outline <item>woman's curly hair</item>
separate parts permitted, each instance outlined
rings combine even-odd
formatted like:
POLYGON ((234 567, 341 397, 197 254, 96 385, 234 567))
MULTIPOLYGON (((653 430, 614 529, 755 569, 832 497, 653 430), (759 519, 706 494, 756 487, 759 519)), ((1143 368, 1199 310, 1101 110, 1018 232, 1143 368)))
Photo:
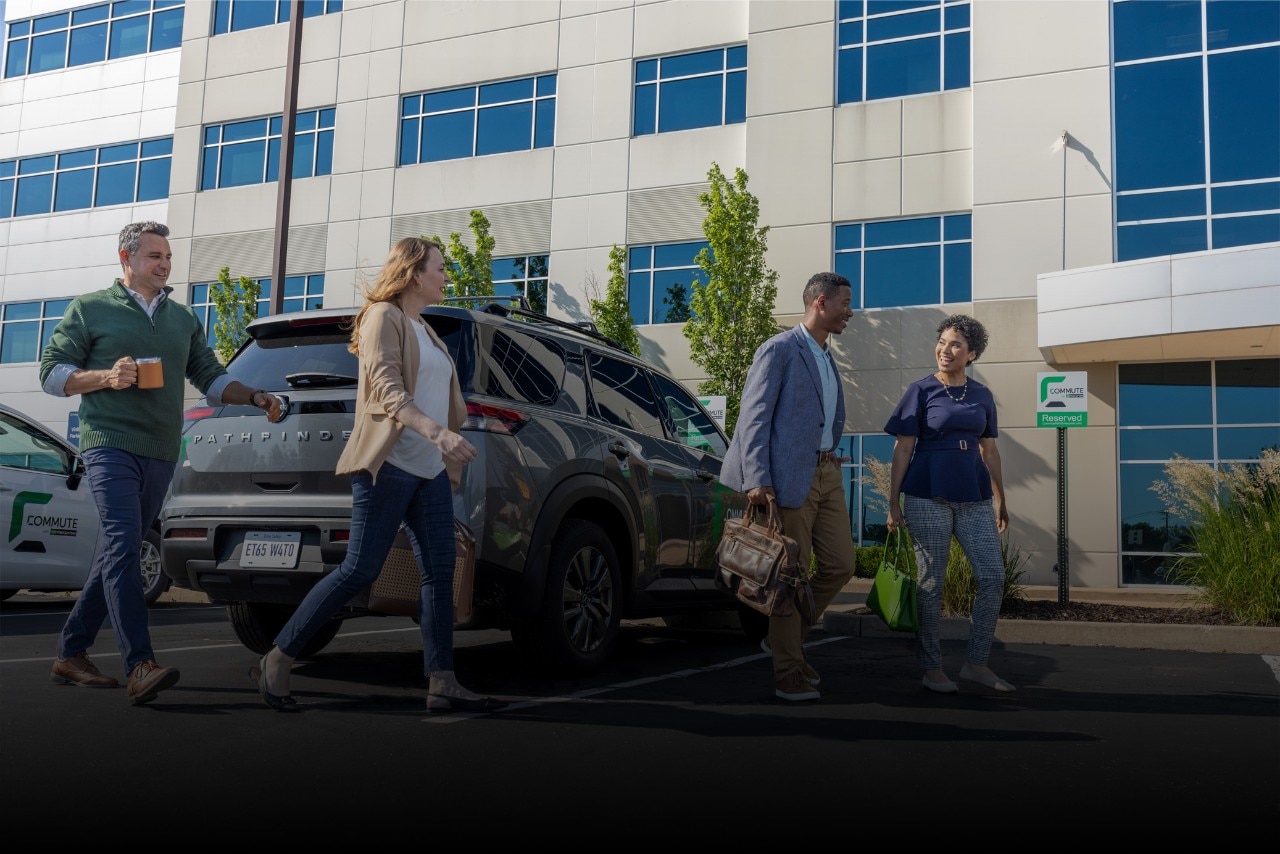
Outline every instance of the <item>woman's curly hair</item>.
POLYGON ((945 330, 953 329, 965 339, 969 349, 974 355, 974 362, 980 357, 988 345, 989 335, 984 325, 972 317, 964 314, 954 314, 944 319, 937 328, 937 334, 939 338, 945 330))

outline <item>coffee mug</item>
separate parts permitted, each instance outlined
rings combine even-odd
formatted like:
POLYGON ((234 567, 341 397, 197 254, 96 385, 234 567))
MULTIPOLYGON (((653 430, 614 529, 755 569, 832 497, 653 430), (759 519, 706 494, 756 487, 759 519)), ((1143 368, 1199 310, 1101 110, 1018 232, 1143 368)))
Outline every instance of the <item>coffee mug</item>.
POLYGON ((137 380, 137 386, 141 389, 154 389, 163 387, 164 381, 161 357, 141 357, 135 358, 138 373, 137 380))

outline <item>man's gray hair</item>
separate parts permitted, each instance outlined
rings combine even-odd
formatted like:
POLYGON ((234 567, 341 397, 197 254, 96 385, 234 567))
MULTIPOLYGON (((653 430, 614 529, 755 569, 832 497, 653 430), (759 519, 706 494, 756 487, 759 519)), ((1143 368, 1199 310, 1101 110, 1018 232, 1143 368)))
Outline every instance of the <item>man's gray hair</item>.
POLYGON ((166 239, 170 232, 166 225, 152 221, 145 221, 127 224, 121 231, 119 235, 119 249, 127 251, 130 256, 137 252, 142 234, 155 234, 166 239))

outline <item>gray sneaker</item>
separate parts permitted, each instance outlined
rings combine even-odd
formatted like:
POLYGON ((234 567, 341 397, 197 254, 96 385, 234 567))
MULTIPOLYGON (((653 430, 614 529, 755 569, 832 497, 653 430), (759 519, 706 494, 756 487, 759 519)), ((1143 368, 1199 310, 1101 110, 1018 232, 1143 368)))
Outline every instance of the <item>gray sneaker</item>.
POLYGON ((793 670, 776 683, 775 694, 778 698, 789 701, 803 701, 820 699, 820 694, 814 687, 807 682, 799 670, 793 670))
MULTIPOLYGON (((801 672, 805 680, 812 687, 817 688, 821 681, 820 675, 811 667, 807 661, 803 661, 801 667, 801 672)), ((763 652, 771 654, 771 650, 767 636, 761 640, 760 646, 763 652)))

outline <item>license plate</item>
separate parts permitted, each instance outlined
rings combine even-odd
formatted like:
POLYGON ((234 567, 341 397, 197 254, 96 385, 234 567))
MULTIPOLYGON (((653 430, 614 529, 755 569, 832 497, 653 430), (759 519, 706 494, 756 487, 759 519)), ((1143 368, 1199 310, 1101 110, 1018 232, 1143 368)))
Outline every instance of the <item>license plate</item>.
POLYGON ((240 561, 240 566, 250 568, 293 568, 297 565, 300 548, 301 532, 247 532, 243 543, 240 561))

